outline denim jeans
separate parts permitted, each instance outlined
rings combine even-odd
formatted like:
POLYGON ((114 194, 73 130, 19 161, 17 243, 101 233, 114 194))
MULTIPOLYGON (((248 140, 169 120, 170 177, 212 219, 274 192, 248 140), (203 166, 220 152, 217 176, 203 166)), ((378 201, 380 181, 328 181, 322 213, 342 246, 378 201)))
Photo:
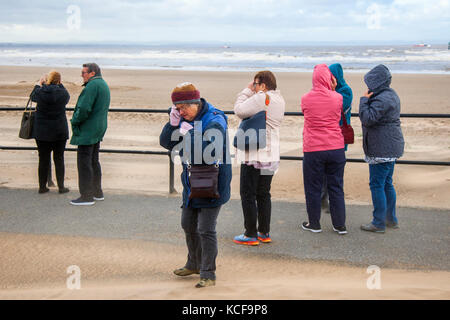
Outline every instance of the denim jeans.
POLYGON ((242 164, 240 174, 240 193, 244 219, 245 235, 248 237, 257 237, 257 231, 266 234, 270 232, 271 212, 271 196, 270 192, 273 175, 261 174, 261 169, 257 169, 250 165, 242 164))
POLYGON ((372 196, 372 200, 374 208, 372 224, 378 228, 384 229, 386 221, 398 223, 396 215, 396 192, 394 188, 392 178, 394 170, 395 162, 384 162, 386 163, 373 164, 369 164, 370 180, 370 187, 372 196))
POLYGON ((324 177, 326 177, 329 196, 331 219, 334 227, 344 227, 346 218, 344 193, 343 188, 343 178, 346 161, 344 149, 333 150, 312 152, 304 152, 303 171, 304 184, 307 212, 310 225, 314 228, 320 228, 321 206, 321 194, 324 181, 324 177))
POLYGON ((188 249, 188 256, 185 268, 192 270, 200 270, 200 277, 203 279, 208 279, 215 280, 216 260, 218 252, 218 246, 216 228, 217 219, 221 206, 213 208, 182 208, 181 224, 186 236, 186 242, 188 249))
POLYGON ((79 180, 79 190, 82 197, 87 200, 92 200, 93 196, 98 196, 102 194, 101 179, 102 174, 101 170, 101 166, 99 160, 99 156, 100 142, 93 145, 82 145, 78 146, 77 155, 78 176, 79 180))

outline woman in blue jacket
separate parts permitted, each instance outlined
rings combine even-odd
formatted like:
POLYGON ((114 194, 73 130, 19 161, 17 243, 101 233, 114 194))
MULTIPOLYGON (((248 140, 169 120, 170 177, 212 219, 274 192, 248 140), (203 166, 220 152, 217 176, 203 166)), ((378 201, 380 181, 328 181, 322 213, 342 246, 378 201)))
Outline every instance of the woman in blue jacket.
POLYGON ((182 160, 183 170, 181 177, 183 188, 183 199, 181 224, 186 236, 186 241, 189 252, 187 262, 184 267, 174 270, 175 275, 186 276, 193 274, 200 274, 200 280, 195 287, 200 288, 215 285, 216 258, 218 251, 216 228, 217 219, 221 206, 230 199, 230 185, 232 176, 227 134, 227 118, 223 112, 215 108, 204 99, 200 97, 200 93, 192 83, 182 83, 172 91, 172 101, 174 105, 170 112, 170 120, 164 127, 160 136, 160 145, 171 151, 180 149, 180 156, 182 160), (197 164, 219 165, 218 190, 219 198, 191 198, 191 188, 188 171, 188 165, 197 164))

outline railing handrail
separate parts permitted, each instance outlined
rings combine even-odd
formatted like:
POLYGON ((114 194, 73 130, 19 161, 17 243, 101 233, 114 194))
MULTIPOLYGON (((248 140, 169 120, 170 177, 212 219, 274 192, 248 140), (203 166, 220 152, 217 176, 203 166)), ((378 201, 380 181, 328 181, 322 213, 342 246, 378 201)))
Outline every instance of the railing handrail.
MULTIPOLYGON (((161 151, 129 150, 107 149, 100 149, 101 154, 102 153, 127 154, 138 154, 159 155, 163 155, 170 156, 172 152, 168 151, 161 151)), ((417 165, 427 165, 446 166, 450 166, 450 162, 440 161, 401 160, 397 160, 396 163, 400 164, 417 165)), ((0 150, 21 150, 23 151, 28 150, 33 151, 37 150, 37 147, 30 147, 8 146, 0 146, 0 150)), ((283 160, 302 161, 304 157, 294 156, 280 156, 280 159, 283 160)), ((345 162, 362 163, 366 163, 365 160, 361 159, 347 158, 345 162)), ((77 148, 66 148, 65 151, 77 151, 77 148)), ((232 154, 231 157, 235 157, 232 154)))
MULTIPOLYGON (((174 164, 171 158, 171 153, 168 151, 156 151, 134 150, 101 149, 100 149, 100 152, 105 153, 128 154, 137 154, 160 155, 169 156, 169 193, 173 193, 176 192, 174 185, 174 164)), ((138 109, 116 108, 111 108, 108 112, 139 113, 161 113, 169 115, 169 109, 138 109)), ((395 162, 399 164, 414 165, 450 166, 450 162, 440 161, 428 161, 398 160, 395 162)), ((407 118, 450 118, 450 114, 400 114, 400 117, 407 118)), ((0 150, 37 150, 37 148, 35 147, 0 146, 0 150)), ((0 106, 0 111, 22 111, 25 109, 21 107, 16 107, 0 106)), ((284 160, 303 161, 303 157, 293 156, 281 156, 280 159, 284 160)), ((303 112, 285 112, 285 116, 303 116, 303 112)), ((360 163, 366 163, 363 159, 351 159, 346 159, 347 162, 360 163)), ((77 151, 77 148, 66 148, 65 151, 77 151)), ((235 111, 224 111, 225 114, 233 115, 235 111)), ((359 113, 351 113, 351 116, 358 117, 359 113)), ((74 111, 74 108, 66 108, 66 111, 74 111)))
MULTIPOLYGON (((169 114, 168 109, 145 109, 141 108, 137 109, 121 108, 110 108, 108 112, 131 113, 158 113, 169 114)), ((401 113, 399 117, 406 118, 450 118, 450 114, 427 114, 419 113, 421 114, 411 113, 401 113)), ((0 106, 0 111, 22 111, 25 109, 22 107, 18 107, 0 106)), ((285 116, 303 116, 303 112, 284 112, 285 116)), ((234 115, 234 111, 224 111, 224 113, 230 115, 234 115)), ((351 113, 351 117, 357 117, 360 115, 357 113, 351 113)), ((74 108, 70 107, 65 110, 70 112, 74 111, 74 108)), ((34 108, 30 109, 34 111, 34 108)))

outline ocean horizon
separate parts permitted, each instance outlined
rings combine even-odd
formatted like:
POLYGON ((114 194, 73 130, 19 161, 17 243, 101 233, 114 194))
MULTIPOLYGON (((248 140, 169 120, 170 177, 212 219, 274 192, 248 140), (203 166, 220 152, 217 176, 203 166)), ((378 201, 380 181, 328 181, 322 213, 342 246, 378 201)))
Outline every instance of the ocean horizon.
POLYGON ((214 71, 253 71, 267 69, 277 72, 311 72, 314 66, 321 63, 330 64, 341 63, 346 72, 366 72, 378 64, 384 64, 394 73, 445 74, 450 74, 450 51, 447 44, 422 46, 406 44, 398 45, 337 45, 319 45, 315 44, 295 45, 246 45, 240 44, 236 45, 208 44, 203 45, 187 44, 162 44, 158 45, 118 44, 28 44, 0 43, 0 65, 11 66, 78 67, 85 62, 97 62, 102 68, 115 69, 214 71))

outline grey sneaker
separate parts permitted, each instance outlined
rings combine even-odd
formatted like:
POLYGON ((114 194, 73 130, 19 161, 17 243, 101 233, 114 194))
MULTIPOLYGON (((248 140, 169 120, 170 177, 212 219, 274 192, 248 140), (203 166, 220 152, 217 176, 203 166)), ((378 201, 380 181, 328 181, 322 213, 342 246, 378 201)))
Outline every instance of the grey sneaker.
POLYGON ((386 227, 394 229, 399 229, 399 227, 398 223, 387 221, 386 222, 386 227))
POLYGON ((202 288, 211 286, 215 286, 215 280, 209 279, 201 279, 200 282, 199 282, 194 286, 197 288, 202 288))
POLYGON ((92 199, 88 199, 81 197, 80 198, 70 201, 70 204, 77 206, 90 206, 95 204, 94 200, 91 198, 92 199))
POLYGON ((194 274, 198 274, 200 273, 199 270, 192 270, 182 267, 184 268, 180 268, 173 271, 174 274, 178 276, 183 276, 181 277, 188 276, 194 274))
POLYGON ((102 201, 104 200, 104 196, 102 191, 94 195, 93 199, 96 201, 102 201))
POLYGON ((381 233, 385 233, 385 229, 378 228, 371 223, 368 223, 370 224, 361 225, 361 230, 370 232, 381 233))

